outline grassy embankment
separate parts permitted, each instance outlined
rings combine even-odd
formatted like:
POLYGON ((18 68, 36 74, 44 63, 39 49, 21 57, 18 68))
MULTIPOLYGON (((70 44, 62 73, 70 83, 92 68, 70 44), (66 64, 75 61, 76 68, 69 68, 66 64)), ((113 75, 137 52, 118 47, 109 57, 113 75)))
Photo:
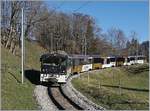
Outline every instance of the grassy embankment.
POLYGON ((148 70, 149 66, 147 65, 135 65, 133 66, 117 68, 112 68, 104 69, 100 71, 97 73, 89 74, 89 80, 88 78, 88 74, 83 75, 79 78, 74 79, 72 82, 75 88, 86 96, 94 102, 106 108, 107 109, 125 109, 123 110, 130 109, 141 109, 141 110, 150 108, 149 107, 148 105, 149 91, 149 72, 148 70), (119 87, 120 85, 120 89, 119 87))
MULTIPOLYGON (((12 54, 6 49, 2 47, 1 48, 1 54, 2 52, 1 59, 2 68, 1 81, 1 95, 2 105, 2 109, 9 110, 9 109, 14 110, 22 110, 22 109, 26 110, 37 109, 37 104, 33 93, 35 85, 36 84, 33 84, 26 78, 25 77, 24 84, 21 84, 21 57, 17 56, 15 56, 12 54)), ((28 42, 26 40, 26 52, 25 63, 25 67, 28 67, 28 69, 32 69, 39 70, 40 65, 39 61, 39 57, 44 51, 45 50, 36 44, 38 43, 34 43, 28 42)))

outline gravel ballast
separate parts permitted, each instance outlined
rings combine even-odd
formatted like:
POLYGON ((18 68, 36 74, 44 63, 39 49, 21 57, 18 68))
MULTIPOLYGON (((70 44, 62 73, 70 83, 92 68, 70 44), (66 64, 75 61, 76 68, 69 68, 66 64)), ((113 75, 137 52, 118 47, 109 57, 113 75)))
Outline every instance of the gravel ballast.
POLYGON ((37 85, 34 91, 35 96, 40 108, 38 109, 45 111, 52 111, 59 110, 57 108, 53 103, 49 97, 48 92, 48 90, 46 86, 38 85, 37 85))
MULTIPOLYGON (((80 76, 79 74, 77 75, 75 75, 69 78, 66 84, 61 87, 65 95, 67 96, 78 105, 84 109, 87 110, 104 110, 106 109, 94 103, 86 97, 80 93, 80 92, 75 89, 71 83, 71 81, 72 79, 80 76)), ((82 74, 84 74, 83 72, 82 74)))

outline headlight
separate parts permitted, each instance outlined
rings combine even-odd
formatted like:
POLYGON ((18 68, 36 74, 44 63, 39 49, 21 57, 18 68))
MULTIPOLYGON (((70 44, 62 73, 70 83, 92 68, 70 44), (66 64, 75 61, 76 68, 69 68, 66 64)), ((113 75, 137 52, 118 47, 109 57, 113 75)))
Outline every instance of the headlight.
POLYGON ((66 71, 63 70, 62 72, 64 73, 66 71))

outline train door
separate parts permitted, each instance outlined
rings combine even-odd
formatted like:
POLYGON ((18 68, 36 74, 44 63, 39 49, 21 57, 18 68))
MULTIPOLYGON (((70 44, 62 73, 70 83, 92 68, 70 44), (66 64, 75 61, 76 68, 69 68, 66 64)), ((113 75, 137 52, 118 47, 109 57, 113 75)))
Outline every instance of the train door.
POLYGON ((137 63, 140 64, 144 64, 144 57, 140 56, 138 57, 137 58, 137 63))
POLYGON ((83 72, 87 71, 92 70, 92 57, 85 57, 83 62, 82 60, 82 72, 83 72))
POLYGON ((72 72, 71 70, 72 74, 80 73, 79 72, 81 71, 80 64, 80 60, 77 58, 72 58, 72 72))
POLYGON ((125 59, 126 58, 121 57, 117 57, 116 60, 116 66, 120 66, 124 65, 125 59))
POLYGON ((73 65, 72 58, 68 58, 67 63, 67 72, 66 70, 67 74, 67 78, 72 72, 72 67, 73 65))
POLYGON ((124 60, 125 58, 124 65, 128 66, 126 65, 131 65, 130 62, 130 58, 126 57, 125 56, 124 60))
POLYGON ((110 58, 104 58, 104 63, 102 67, 103 68, 111 67, 110 60, 110 58))
POLYGON ((92 66, 93 71, 94 69, 98 69, 102 68, 103 60, 103 59, 99 57, 95 57, 94 59, 93 57, 92 66))
POLYGON ((135 64, 135 57, 130 57, 130 64, 133 65, 135 64))
POLYGON ((110 61, 111 67, 115 67, 116 65, 116 58, 114 57, 110 57, 110 61))

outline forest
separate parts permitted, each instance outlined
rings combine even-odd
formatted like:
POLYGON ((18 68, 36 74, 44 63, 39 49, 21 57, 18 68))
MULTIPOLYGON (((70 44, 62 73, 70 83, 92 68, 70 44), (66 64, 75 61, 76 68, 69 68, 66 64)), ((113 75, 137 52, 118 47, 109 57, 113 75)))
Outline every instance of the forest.
POLYGON ((68 14, 57 10, 61 5, 55 8, 51 8, 47 7, 43 1, 2 1, 1 4, 1 46, 6 48, 16 56, 20 54, 21 46, 21 21, 22 7, 24 10, 24 35, 25 39, 32 42, 36 41, 41 46, 49 51, 49 52, 59 50, 63 50, 70 54, 98 54, 102 56, 124 56, 145 55, 148 61, 149 55, 149 41, 145 41, 141 43, 138 39, 139 35, 135 31, 131 31, 130 35, 126 35, 123 30, 117 27, 110 27, 107 32, 103 32, 103 27, 98 26, 95 19, 89 15, 82 13, 78 13, 78 11, 73 12, 68 14))

